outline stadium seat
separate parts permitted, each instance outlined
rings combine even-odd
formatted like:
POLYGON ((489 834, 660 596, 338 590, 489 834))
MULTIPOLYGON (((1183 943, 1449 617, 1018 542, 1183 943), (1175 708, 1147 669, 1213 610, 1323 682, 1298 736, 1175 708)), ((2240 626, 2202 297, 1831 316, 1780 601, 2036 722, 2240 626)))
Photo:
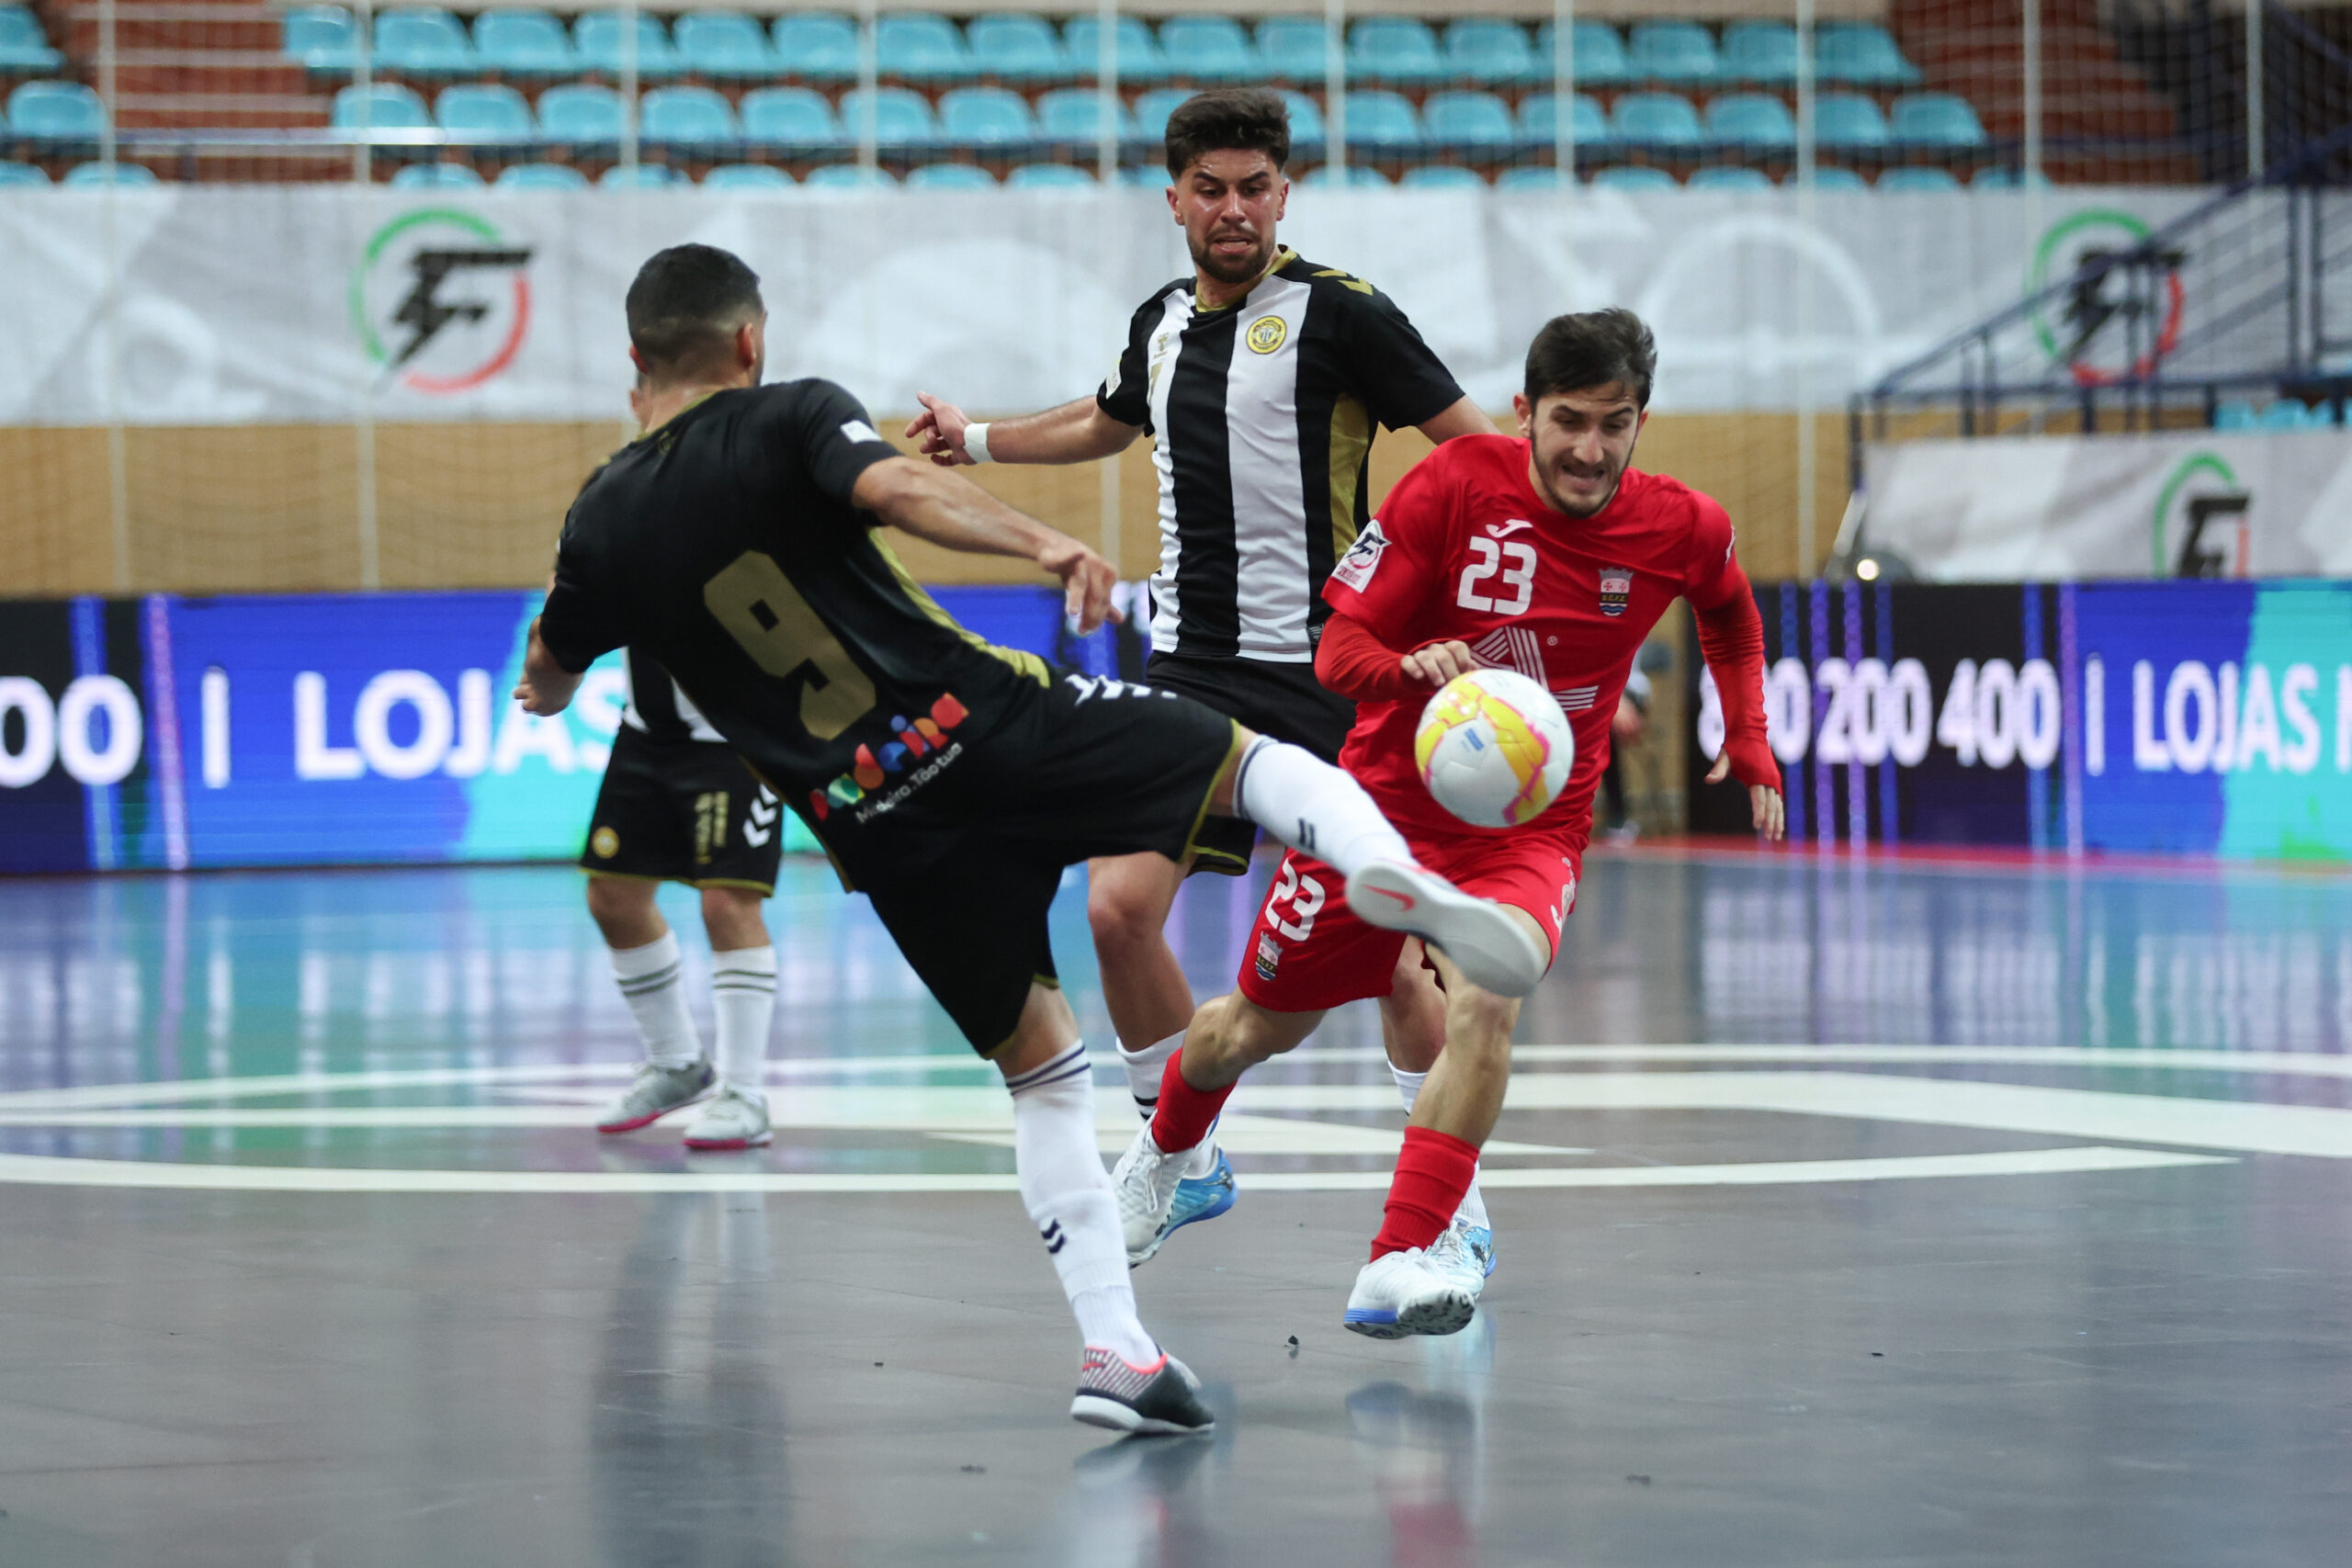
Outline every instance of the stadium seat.
POLYGON ((1799 54, 1795 29, 1786 23, 1772 21, 1735 22, 1725 27, 1717 68, 1722 79, 1763 85, 1792 85, 1798 74, 1799 54))
POLYGON ((656 164, 638 164, 626 167, 616 164, 605 170, 595 182, 600 188, 613 189, 619 188, 660 189, 679 186, 689 183, 684 175, 669 166, 656 164))
POLYGON ((759 22, 741 12, 699 11, 684 14, 674 28, 677 52, 686 71, 717 80, 738 81, 768 79, 776 74, 777 62, 767 34, 759 22))
POLYGON ((1175 17, 1161 24, 1159 34, 1162 56, 1173 78, 1208 84, 1229 84, 1258 80, 1266 73, 1241 24, 1227 16, 1175 17))
POLYGON ((1503 147, 1516 140, 1510 112, 1499 96, 1487 91, 1433 93, 1426 102, 1422 116, 1424 140, 1433 145, 1470 147, 1503 147))
POLYGON ((365 125, 376 130, 425 130, 435 125, 422 97, 412 88, 394 83, 372 83, 364 94, 357 86, 346 86, 336 91, 332 103, 330 124, 334 130, 352 130, 365 125))
MULTIPOLYGON (((1139 139, 1157 142, 1164 140, 1167 120, 1174 109, 1193 95, 1189 89, 1161 88, 1140 94, 1132 107, 1135 133, 1139 139)), ((1294 125, 1294 141, 1297 138, 1294 125)))
POLYGON ((349 73, 356 64, 356 27, 349 11, 340 5, 311 5, 288 9, 282 21, 282 50, 285 55, 312 72, 349 73))
POLYGON ((855 22, 844 15, 811 12, 777 17, 772 28, 773 47, 779 72, 786 77, 813 82, 844 82, 856 80, 860 71, 858 29, 855 22))
POLYGON ((1405 172, 1398 184, 1405 188, 1430 190, 1465 189, 1476 190, 1486 188, 1486 182, 1476 171, 1460 165, 1430 164, 1413 167, 1405 172))
POLYGON ((1860 95, 1845 93, 1824 93, 1816 97, 1815 129, 1817 144, 1826 147, 1866 149, 1886 147, 1889 138, 1885 121, 1875 101, 1860 95))
POLYGON ((483 70, 504 75, 532 78, 559 77, 573 73, 580 68, 570 34, 554 16, 540 10, 502 9, 482 11, 472 26, 477 60, 483 70))
POLYGON ((1773 190, 1777 188, 1770 176, 1758 169, 1736 165, 1710 165, 1695 170, 1687 182, 1686 188, 1725 191, 1773 190))
MULTIPOLYGON (((1523 145, 1553 146, 1556 136, 1555 95, 1547 91, 1532 94, 1521 102, 1515 121, 1516 139, 1523 145)), ((1581 91, 1576 95, 1571 129, 1575 142, 1580 146, 1596 146, 1609 143, 1612 135, 1608 119, 1598 99, 1581 91)))
MULTIPOLYGON (((1351 163, 1346 167, 1345 187, 1387 190, 1393 188, 1392 182, 1377 169, 1364 164, 1351 163)), ((1333 187, 1341 185, 1330 165, 1326 164, 1317 168, 1306 176, 1302 183, 1308 187, 1333 187)))
POLYGON ((1320 147, 1327 139, 1326 124, 1318 102, 1306 93, 1292 89, 1283 89, 1282 93, 1288 113, 1294 148, 1320 147))
MULTIPOLYGON (((1071 64, 1051 24, 1042 17, 1018 13, 978 16, 967 27, 967 37, 974 67, 980 76, 1012 82, 1039 82, 1058 80, 1071 73, 1071 64)), ((1080 69, 1091 73, 1091 62, 1080 69)))
POLYGON ((1819 82, 1858 85, 1899 87, 1915 85, 1921 79, 1919 71, 1905 58, 1890 34, 1879 24, 1865 21, 1822 24, 1816 30, 1814 45, 1815 73, 1819 82))
POLYGON ((856 164, 829 164, 812 170, 803 181, 804 189, 831 191, 898 188, 899 181, 887 170, 861 171, 856 164))
POLYGON ((1619 97, 1611 114, 1611 125, 1614 140, 1625 143, 1676 147, 1697 146, 1705 139, 1698 113, 1689 99, 1672 93, 1636 93, 1619 97))
POLYGON ((1347 141, 1350 145, 1381 149, 1418 148, 1423 136, 1419 117, 1409 100, 1395 91, 1378 89, 1351 91, 1345 95, 1347 141))
POLYGON ((787 191, 797 188, 797 183, 787 171, 769 165, 737 164, 716 166, 707 171, 699 183, 706 188, 727 191, 760 193, 787 191))
POLYGON ((569 165, 547 164, 524 164, 510 166, 501 171, 492 183, 495 189, 506 190, 538 191, 571 191, 589 189, 589 182, 582 171, 569 165))
POLYGON ((741 136, 734 110, 724 96, 711 88, 694 85, 675 85, 657 88, 645 95, 640 105, 640 136, 648 141, 683 147, 714 148, 740 143, 741 136))
POLYGON ((2216 430, 2229 432, 2257 432, 2262 426, 2261 413, 2250 400, 2240 399, 2224 399, 2217 405, 2212 427, 2216 430))
POLYGON ((937 107, 942 138, 955 145, 1001 147, 1025 144, 1041 139, 1038 123, 1026 100, 1019 94, 1000 86, 972 86, 955 89, 944 95, 937 107))
POLYGON ((1786 104, 1779 97, 1764 94, 1741 93, 1721 96, 1710 102, 1704 118, 1705 140, 1716 145, 1778 151, 1794 148, 1797 130, 1786 104))
POLYGON ((537 107, 540 135, 544 141, 572 144, 610 144, 621 140, 625 119, 622 101, 615 90, 596 84, 570 83, 548 88, 539 96, 537 107))
POLYGON ((1550 80, 1553 73, 1549 58, 1538 59, 1524 28, 1506 19, 1461 19, 1448 26, 1444 39, 1445 73, 1453 78, 1490 85, 1518 85, 1550 80))
POLYGON ((744 141, 763 145, 822 147, 842 145, 851 140, 828 100, 816 90, 803 85, 760 88, 744 95, 737 109, 744 141))
MULTIPOLYGON (((1624 44, 1615 28, 1601 21, 1579 20, 1572 31, 1574 75, 1578 87, 1617 85, 1633 79, 1624 44)), ((1552 23, 1546 22, 1538 28, 1534 51, 1538 81, 1554 80, 1553 52, 1555 33, 1552 23)))
POLYGON ((141 164, 119 162, 111 165, 94 161, 79 164, 68 171, 60 183, 63 188, 106 187, 129 188, 153 186, 162 183, 153 170, 141 164))
POLYGON ((1415 85, 1439 80, 1448 74, 1434 31, 1424 21, 1406 17, 1377 17, 1356 22, 1350 31, 1347 67, 1351 80, 1415 85))
POLYGON ((479 66, 471 38, 460 22, 447 11, 435 7, 390 9, 376 14, 372 62, 373 70, 406 75, 441 78, 469 73, 479 66))
MULTIPOLYGON (((2260 429, 2268 432, 2294 432, 2318 427, 2326 422, 2314 420, 2303 403, 2294 400, 2282 398, 2274 400, 2261 412, 2260 429)), ((66 183, 73 184, 73 175, 69 175, 66 183)))
POLYGON ((1504 191, 1557 193, 1559 186, 1558 170, 1553 165, 1520 165, 1504 170, 1497 177, 1494 188, 1504 191))
POLYGON ((435 119, 442 130, 486 141, 525 142, 536 139, 529 105, 514 88, 499 85, 458 84, 443 89, 435 102, 435 119))
POLYGON ((1101 188, 1095 175, 1087 170, 1063 164, 1035 164, 1023 165, 1012 170, 1004 183, 1008 188, 1029 190, 1078 190, 1092 192, 1101 188))
MULTIPOLYGON (((1148 25, 1138 17, 1128 15, 1120 17, 1116 32, 1116 62, 1120 80, 1142 85, 1167 80, 1170 73, 1169 63, 1148 25)), ((1099 17, 1083 14, 1071 19, 1064 28, 1065 47, 1071 72, 1091 78, 1098 72, 1100 46, 1099 17)))
MULTIPOLYGON (((1972 188, 1989 189, 2016 189, 2025 184, 2018 170, 2003 165, 1995 164, 1979 168, 1971 177, 1969 184, 1972 188)), ((2045 188, 2048 184, 2047 176, 2037 175, 2033 183, 2045 188)))
POLYGON ((1170 183, 1163 164, 1124 165, 1119 172, 1118 182, 1121 186, 1128 188, 1164 190, 1170 183))
MULTIPOLYGON (((907 87, 888 86, 876 89, 873 105, 877 144, 894 147, 937 142, 940 139, 939 128, 928 98, 907 87)), ((854 143, 863 138, 864 89, 853 89, 842 96, 838 108, 846 137, 854 143)))
POLYGON ((1924 93, 1905 96, 1895 100, 1889 118, 1889 134, 1894 141, 1902 145, 1943 148, 1972 148, 1985 145, 1988 137, 1973 109, 1964 99, 1951 94, 1924 93))
POLYGON ((1626 59, 1630 77, 1634 80, 1702 84, 1714 81, 1721 72, 1713 41, 1702 25, 1684 21, 1644 21, 1632 28, 1626 59))
MULTIPOLYGON (((1102 122, 1102 95, 1093 88, 1065 88, 1045 94, 1038 101, 1036 112, 1040 135, 1045 141, 1093 143, 1099 140, 1102 122)), ((1135 139, 1140 135, 1136 123, 1121 106, 1112 130, 1115 139, 1135 139)), ((1174 93, 1174 101, 1181 102, 1184 94, 1174 93)), ((1163 111, 1160 124, 1163 129, 1167 109, 1163 111)))
POLYGON ((15 188, 49 187, 52 183, 47 173, 37 165, 17 162, 0 162, 0 189, 15 188))
MULTIPOLYGON (((1869 190, 1869 181, 1858 171, 1836 165, 1816 165, 1814 175, 1815 189, 1821 192, 1854 192, 1869 190)), ((1798 182, 1796 175, 1792 173, 1785 183, 1791 190, 1796 188, 1798 182)))
POLYGON ((23 5, 0 5, 0 72, 25 73, 54 71, 63 66, 63 57, 50 44, 39 18, 23 5))
POLYGON ((1615 166, 1600 170, 1590 182, 1596 187, 1629 192, 1675 191, 1681 188, 1670 173, 1661 169, 1641 166, 1615 166))
POLYGON ((97 93, 79 83, 40 79, 18 86, 8 99, 7 127, 16 136, 39 140, 95 141, 103 133, 107 115, 97 93))
POLYGON ((967 80, 976 74, 971 54, 959 29, 948 17, 933 13, 910 12, 884 14, 876 24, 876 42, 877 71, 882 77, 928 84, 967 80))
POLYGON ((392 189, 460 189, 481 188, 486 185, 482 177, 469 164, 435 162, 407 164, 396 170, 389 183, 392 189))
MULTIPOLYGON (((574 27, 575 49, 582 69, 617 78, 622 70, 624 37, 617 14, 610 11, 582 14, 574 27)), ((639 12, 636 32, 636 72, 640 80, 656 80, 678 74, 684 69, 670 37, 658 17, 639 12)))
POLYGON ((910 171, 904 182, 907 189, 967 191, 971 190, 995 190, 998 182, 987 170, 972 164, 930 164, 918 166, 910 171))
POLYGON ((1327 40, 1325 25, 1321 20, 1299 17, 1274 17, 1260 22, 1256 29, 1257 52, 1266 78, 1277 82, 1321 84, 1327 77, 1327 40))
POLYGON ((1875 184, 1879 190, 1905 192, 1952 192, 1962 189, 1958 179, 1947 170, 1932 167, 1899 167, 1883 171, 1875 184))

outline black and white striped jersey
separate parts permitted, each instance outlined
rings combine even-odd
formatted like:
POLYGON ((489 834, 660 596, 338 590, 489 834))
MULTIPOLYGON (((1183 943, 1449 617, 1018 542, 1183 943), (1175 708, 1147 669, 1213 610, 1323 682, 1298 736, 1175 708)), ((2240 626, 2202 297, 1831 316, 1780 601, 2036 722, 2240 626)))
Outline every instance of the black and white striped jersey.
POLYGON ((1154 649, 1182 656, 1308 663, 1328 610, 1319 591, 1366 521, 1369 457, 1375 428, 1419 425, 1461 399, 1462 390, 1394 302, 1363 281, 1282 250, 1269 273, 1235 304, 1211 310, 1197 306, 1191 276, 1165 286, 1136 311, 1117 368, 1098 392, 1098 404, 1110 416, 1154 435, 1162 556, 1151 581, 1154 649))
POLYGON ((625 652, 628 680, 628 698, 621 716, 623 723, 663 744, 694 741, 724 744, 724 739, 667 671, 649 656, 632 647, 625 652))

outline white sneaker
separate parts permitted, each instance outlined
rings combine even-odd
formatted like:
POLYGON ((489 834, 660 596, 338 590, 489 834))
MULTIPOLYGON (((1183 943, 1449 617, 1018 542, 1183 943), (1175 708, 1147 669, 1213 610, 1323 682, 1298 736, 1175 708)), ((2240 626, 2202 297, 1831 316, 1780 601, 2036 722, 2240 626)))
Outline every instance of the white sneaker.
POLYGON ((1148 1127, 1141 1129, 1114 1168, 1113 1176, 1128 1260, 1132 1268, 1154 1256, 1165 1238, 1167 1221, 1193 1151, 1181 1151, 1171 1156, 1159 1150, 1148 1127))
POLYGON ((774 1141, 764 1096, 754 1099, 729 1087, 707 1101, 684 1132, 684 1145, 690 1150, 707 1151, 736 1150, 766 1145, 774 1141))
POLYGON ((1364 1266, 1360 1272, 1344 1314, 1344 1327, 1373 1337, 1392 1339, 1418 1334, 1444 1335, 1458 1332, 1471 1321, 1476 1312, 1474 1297, 1435 1271, 1422 1248, 1386 1253, 1364 1266))
POLYGON ((717 1077, 711 1062, 698 1059, 682 1067, 664 1067, 649 1062, 640 1064, 628 1088, 599 1114, 595 1125, 600 1133, 610 1134, 630 1132, 646 1125, 711 1093, 717 1077))
POLYGON ((1416 864, 1396 861, 1374 861, 1348 878, 1347 899, 1350 909, 1370 925, 1418 934, 1443 950, 1474 985, 1502 997, 1523 998, 1538 987, 1551 961, 1545 945, 1495 902, 1464 893, 1446 879, 1416 864))
POLYGON ((1463 1291, 1475 1304, 1493 1267, 1492 1231, 1472 1226, 1458 1215, 1426 1252, 1427 1263, 1439 1278, 1463 1291))

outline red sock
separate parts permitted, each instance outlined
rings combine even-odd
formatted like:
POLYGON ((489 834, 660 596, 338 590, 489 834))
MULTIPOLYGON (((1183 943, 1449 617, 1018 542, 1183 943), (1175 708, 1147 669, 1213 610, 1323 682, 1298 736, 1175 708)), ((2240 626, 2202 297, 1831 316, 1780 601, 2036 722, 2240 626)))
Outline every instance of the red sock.
POLYGON ((1384 1225, 1371 1247, 1373 1260, 1391 1252, 1429 1247, 1446 1230, 1476 1173, 1479 1149, 1467 1142, 1431 1129, 1408 1125, 1385 1206, 1384 1225))
POLYGON ((1182 1055, 1181 1049, 1170 1056, 1164 1070, 1159 1100, 1151 1123, 1152 1138, 1164 1154, 1196 1147, 1206 1135, 1233 1089, 1232 1085, 1212 1089, 1195 1089, 1183 1078, 1180 1070, 1182 1055))

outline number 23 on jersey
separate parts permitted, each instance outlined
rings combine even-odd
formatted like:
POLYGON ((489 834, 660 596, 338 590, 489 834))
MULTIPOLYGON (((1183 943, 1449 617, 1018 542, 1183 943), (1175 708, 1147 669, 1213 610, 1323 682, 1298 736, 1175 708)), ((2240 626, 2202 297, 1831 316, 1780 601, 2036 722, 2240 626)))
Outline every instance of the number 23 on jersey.
POLYGON ((1487 536, 1471 536, 1467 541, 1470 557, 1460 576, 1457 592, 1458 606, 1476 612, 1518 616, 1531 605, 1538 556, 1531 545, 1519 541, 1498 541, 1487 536))

